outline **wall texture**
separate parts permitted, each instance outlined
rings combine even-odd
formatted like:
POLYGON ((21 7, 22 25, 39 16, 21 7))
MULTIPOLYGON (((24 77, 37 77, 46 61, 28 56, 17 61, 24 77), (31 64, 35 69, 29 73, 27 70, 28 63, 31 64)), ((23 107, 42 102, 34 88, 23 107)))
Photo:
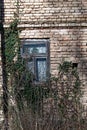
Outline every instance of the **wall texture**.
POLYGON ((49 38, 50 42, 50 70, 52 74, 55 74, 57 69, 58 63, 60 63, 63 58, 65 58, 65 60, 71 61, 74 63, 78 63, 78 71, 83 84, 84 90, 84 95, 83 100, 84 104, 87 104, 87 56, 87 1, 85 0, 19 0, 19 2, 18 3, 13 0, 4 0, 5 10, 4 15, 5 13, 5 18, 4 27, 8 27, 9 23, 14 19, 14 13, 18 6, 18 10, 20 22, 19 28, 23 29, 20 35, 20 38, 49 38))

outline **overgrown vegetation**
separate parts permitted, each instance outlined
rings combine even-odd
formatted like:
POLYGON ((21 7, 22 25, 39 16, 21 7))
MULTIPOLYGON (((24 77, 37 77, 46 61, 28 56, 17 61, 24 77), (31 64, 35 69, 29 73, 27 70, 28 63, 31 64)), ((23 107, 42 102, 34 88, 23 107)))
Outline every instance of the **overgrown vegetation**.
POLYGON ((82 96, 80 85, 81 85, 79 77, 79 75, 76 68, 74 68, 72 62, 64 61, 59 65, 58 69, 58 73, 56 76, 49 78, 51 79, 44 84, 39 84, 35 85, 33 82, 32 74, 27 69, 25 63, 27 61, 23 61, 23 60, 20 54, 20 47, 19 30, 17 27, 18 23, 18 19, 15 19, 11 24, 9 28, 5 30, 5 39, 6 47, 5 45, 6 64, 6 68, 8 75, 9 96, 9 126, 11 130, 63 130, 85 130, 87 122, 85 116, 83 116, 84 110, 82 105, 80 102, 81 94, 82 96))

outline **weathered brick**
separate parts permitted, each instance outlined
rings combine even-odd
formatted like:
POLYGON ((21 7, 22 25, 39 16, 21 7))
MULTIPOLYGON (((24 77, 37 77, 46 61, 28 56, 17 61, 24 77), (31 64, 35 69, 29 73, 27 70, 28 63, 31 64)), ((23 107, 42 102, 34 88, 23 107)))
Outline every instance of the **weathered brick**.
MULTIPOLYGON (((63 57, 66 60, 79 63, 78 64, 78 69, 80 77, 83 82, 84 86, 84 88, 87 88, 87 81, 86 83, 87 77, 87 29, 87 2, 84 0, 66 0, 68 1, 60 0, 21 0, 21 2, 19 2, 19 17, 20 21, 19 28, 23 28, 20 34, 20 38, 49 38, 50 44, 50 64, 51 62, 50 69, 51 74, 55 74, 57 69, 58 63, 60 63, 63 57)), ((4 27, 7 27, 14 18, 14 11, 15 13, 17 8, 15 0, 4 0, 4 5, 5 13, 4 11, 5 16, 4 27)), ((85 99, 83 104, 87 104, 87 100, 85 99)))

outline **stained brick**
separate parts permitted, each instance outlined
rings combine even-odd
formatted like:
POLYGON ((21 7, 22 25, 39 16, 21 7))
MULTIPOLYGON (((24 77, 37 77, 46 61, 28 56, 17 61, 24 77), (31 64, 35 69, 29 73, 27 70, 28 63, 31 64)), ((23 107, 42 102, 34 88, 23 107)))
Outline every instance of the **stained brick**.
MULTIPOLYGON (((50 72, 53 74, 55 74, 57 69, 58 63, 60 63, 63 57, 66 60, 74 62, 77 62, 79 67, 78 68, 79 73, 80 77, 83 82, 85 88, 87 88, 87 81, 86 83, 87 77, 87 29, 87 2, 84 0, 66 0, 68 1, 60 0, 21 0, 21 2, 19 4, 19 15, 20 23, 18 27, 21 28, 22 28, 22 30, 20 34, 20 38, 49 38, 50 42, 50 64, 51 62, 50 68, 50 72)), ((15 0, 4 0, 5 18, 4 26, 7 27, 13 19, 14 17, 14 12, 15 12, 17 8, 15 0)), ((87 101, 85 100, 84 99, 84 104, 87 104, 87 101)), ((87 95, 83 96, 86 97, 86 96, 87 95)))

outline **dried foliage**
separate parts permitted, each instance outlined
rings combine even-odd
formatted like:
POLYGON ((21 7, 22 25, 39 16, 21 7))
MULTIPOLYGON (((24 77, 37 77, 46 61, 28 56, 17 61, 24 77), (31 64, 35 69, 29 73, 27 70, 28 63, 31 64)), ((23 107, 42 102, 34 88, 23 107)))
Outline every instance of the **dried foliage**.
POLYGON ((6 64, 8 76, 8 81, 9 91, 8 96, 9 94, 9 109, 8 107, 9 113, 9 130, 61 130, 85 130, 87 127, 87 118, 86 114, 87 114, 84 108, 80 102, 80 99, 82 95, 80 85, 81 85, 79 77, 79 75, 76 68, 72 66, 74 65, 70 62, 65 61, 59 65, 58 70, 58 74, 55 76, 51 76, 49 80, 43 84, 34 84, 33 80, 32 73, 27 70, 25 63, 26 63, 20 56, 20 41, 18 35, 18 31, 19 31, 17 27, 18 21, 16 20, 15 19, 9 28, 6 32, 6 64))

